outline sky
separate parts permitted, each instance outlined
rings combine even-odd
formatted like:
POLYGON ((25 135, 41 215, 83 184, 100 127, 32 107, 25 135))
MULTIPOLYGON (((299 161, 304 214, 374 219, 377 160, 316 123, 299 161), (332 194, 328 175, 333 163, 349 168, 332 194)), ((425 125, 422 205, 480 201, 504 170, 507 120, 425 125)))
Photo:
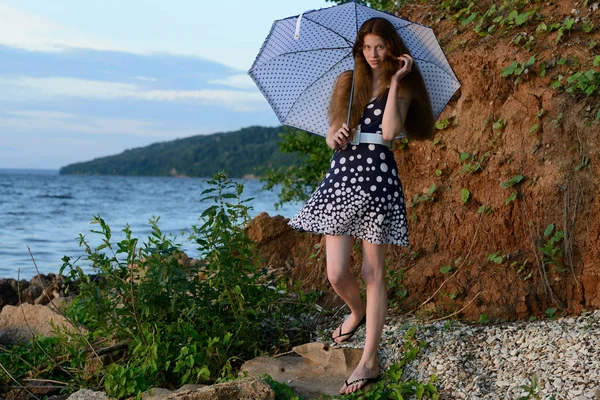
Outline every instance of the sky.
POLYGON ((0 0, 0 168, 56 169, 69 164, 120 153, 124 150, 195 135, 230 131, 253 125, 274 126, 279 124, 272 110, 247 74, 274 20, 296 15, 308 10, 334 6, 324 0, 112 0, 92 1, 70 0, 0 0))

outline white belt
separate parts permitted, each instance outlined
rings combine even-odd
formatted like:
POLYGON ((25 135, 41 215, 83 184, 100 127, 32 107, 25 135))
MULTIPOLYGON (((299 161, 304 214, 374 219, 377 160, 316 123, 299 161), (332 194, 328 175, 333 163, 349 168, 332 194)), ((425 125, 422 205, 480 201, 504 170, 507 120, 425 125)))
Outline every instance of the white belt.
POLYGON ((361 132, 356 132, 353 139, 349 143, 353 145, 356 145, 360 143, 366 143, 379 144, 387 147, 393 150, 394 140, 384 140, 382 134, 375 133, 361 132))

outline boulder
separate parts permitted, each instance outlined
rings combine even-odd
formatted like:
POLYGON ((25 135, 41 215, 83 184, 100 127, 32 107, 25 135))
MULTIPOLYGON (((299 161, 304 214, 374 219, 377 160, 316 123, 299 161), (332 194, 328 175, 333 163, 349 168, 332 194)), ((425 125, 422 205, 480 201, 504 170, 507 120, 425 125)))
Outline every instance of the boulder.
POLYGON ((0 310, 6 305, 14 305, 18 304, 19 299, 18 294, 14 289, 17 285, 15 280, 11 279, 0 279, 0 310))
POLYGON ((317 398, 323 395, 335 396, 339 394, 339 390, 343 385, 344 381, 356 367, 362 355, 362 349, 354 348, 332 348, 327 343, 315 342, 295 347, 293 350, 296 355, 289 355, 278 357, 260 357, 249 361, 243 364, 241 371, 254 375, 268 374, 277 381, 288 384, 297 395, 312 398, 317 398))
POLYGON ((170 395, 174 393, 179 393, 197 390, 209 386, 207 385, 203 385, 187 384, 173 392, 170 390, 162 388, 153 388, 146 392, 142 393, 142 400, 161 400, 165 399, 170 395))
POLYGON ((204 387, 198 389, 174 393, 168 396, 167 399, 172 400, 275 400, 275 393, 268 383, 262 378, 256 377, 252 377, 236 381, 231 381, 204 387))
POLYGON ((8 330, 21 341, 30 341, 33 335, 45 337, 55 336, 54 329, 51 323, 58 329, 74 330, 72 324, 62 315, 45 306, 39 305, 22 304, 18 306, 6 305, 0 313, 0 333, 4 331, 8 330))
POLYGON ((93 391, 88 389, 82 389, 70 395, 67 400, 111 400, 111 398, 107 396, 104 392, 93 391))

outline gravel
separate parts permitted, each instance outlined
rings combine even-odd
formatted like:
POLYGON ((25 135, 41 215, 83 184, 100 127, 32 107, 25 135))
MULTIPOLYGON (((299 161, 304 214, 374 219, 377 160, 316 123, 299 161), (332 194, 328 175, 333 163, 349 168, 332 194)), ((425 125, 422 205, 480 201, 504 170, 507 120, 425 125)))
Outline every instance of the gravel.
MULTIPOLYGON (((492 324, 469 324, 451 320, 429 323, 403 316, 389 316, 383 330, 379 356, 383 370, 402 359, 404 335, 411 326, 416 325, 417 329, 415 339, 427 343, 415 359, 405 367, 403 378, 426 382, 435 374, 441 399, 518 399, 523 396, 533 399, 553 399, 600 400, 600 310, 582 316, 535 321, 492 324)), ((335 346, 352 347, 364 347, 365 329, 361 328, 350 342, 335 346)))

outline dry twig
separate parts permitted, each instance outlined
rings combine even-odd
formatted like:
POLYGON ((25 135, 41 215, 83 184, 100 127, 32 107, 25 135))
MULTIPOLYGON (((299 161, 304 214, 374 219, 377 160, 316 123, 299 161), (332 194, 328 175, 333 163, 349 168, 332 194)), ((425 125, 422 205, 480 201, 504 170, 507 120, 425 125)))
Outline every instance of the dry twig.
MULTIPOLYGON (((79 326, 68 318, 65 313, 56 306, 51 298, 48 296, 46 288, 41 279, 40 280, 43 289, 43 293, 45 294, 49 301, 60 314, 75 328, 77 332, 83 339, 97 358, 101 363, 101 359, 96 352, 91 344, 82 332, 79 326)), ((29 253, 37 273, 39 278, 41 275, 29 246, 27 246, 29 253)))

